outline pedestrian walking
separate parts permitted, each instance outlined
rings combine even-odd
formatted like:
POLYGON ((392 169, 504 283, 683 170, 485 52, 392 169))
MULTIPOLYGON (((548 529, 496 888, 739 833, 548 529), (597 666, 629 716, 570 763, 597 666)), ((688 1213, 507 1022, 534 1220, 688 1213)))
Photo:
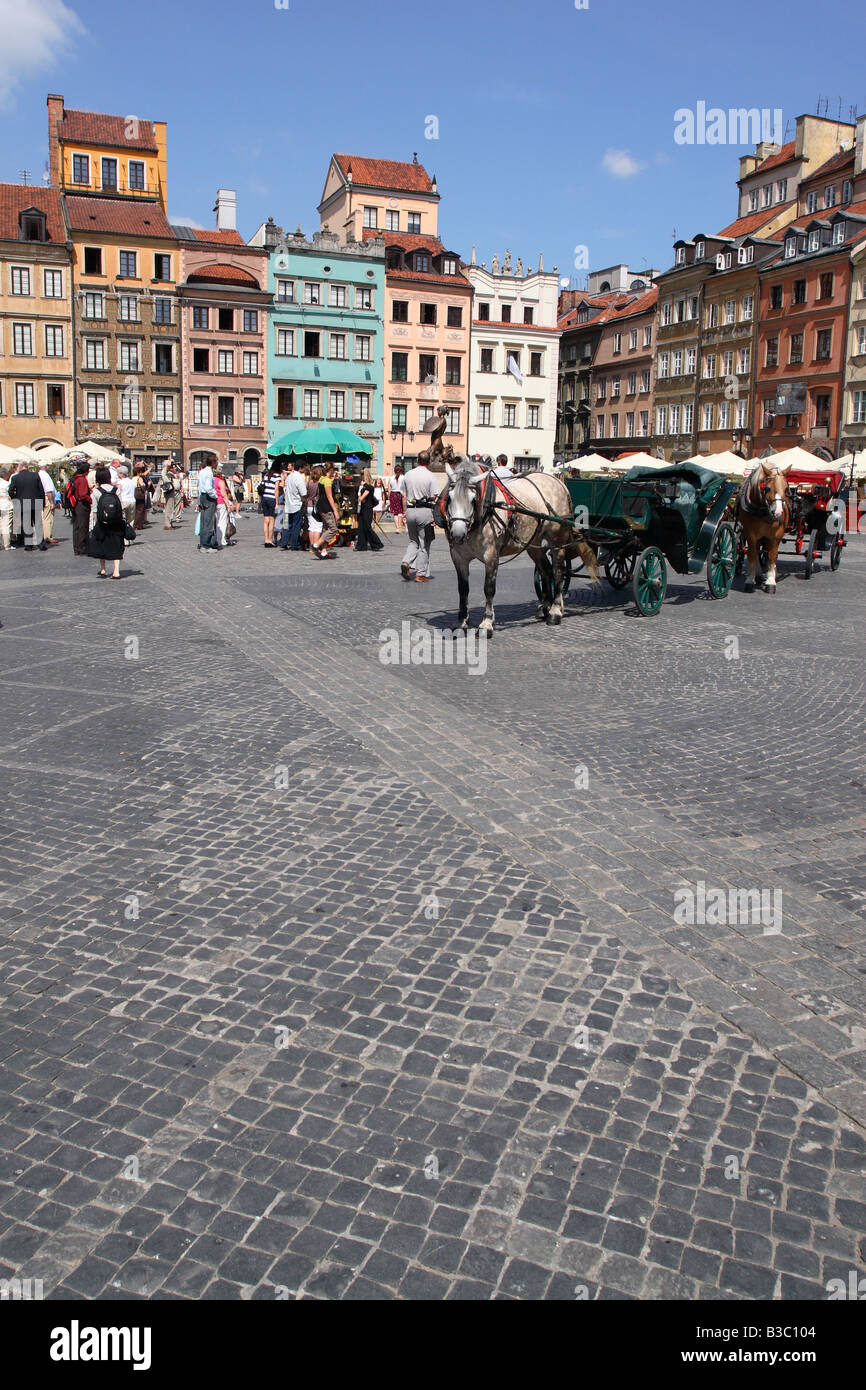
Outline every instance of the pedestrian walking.
MULTIPOLYGON (((231 512, 235 505, 229 484, 224 476, 222 465, 217 463, 214 473, 214 484, 217 495, 217 503, 215 524, 217 544, 220 549, 225 547, 228 543, 231 518, 231 512)), ((230 533, 234 534, 233 526, 230 533)))
POLYGON ((145 465, 139 465, 136 470, 134 495, 135 501, 134 529, 138 532, 149 527, 151 523, 147 520, 147 512, 152 499, 150 484, 145 465))
POLYGON ((358 529, 355 544, 356 551, 382 551, 384 547, 382 542, 375 533, 374 528, 375 487, 369 468, 365 468, 362 473, 358 494, 358 529))
POLYGON ((283 492, 285 512, 285 523, 280 545, 283 550, 290 548, 295 551, 300 550, 300 538, 306 503, 308 480, 306 476, 306 464, 295 467, 294 463, 289 463, 283 479, 283 492))
POLYGON ((121 465, 118 469, 119 479, 118 490, 125 521, 128 525, 133 526, 135 521, 136 505, 136 482, 129 474, 129 468, 125 465, 121 465))
POLYGON ((11 548, 12 538, 13 503, 9 495, 9 481, 12 475, 12 470, 10 466, 0 467, 0 549, 7 550, 11 548))
POLYGON ((43 539, 47 545, 55 545, 60 543, 53 538, 55 506, 55 495, 56 491, 54 481, 47 469, 41 467, 38 471, 38 475, 42 483, 45 495, 42 518, 43 539))
MULTIPOLYGON (((73 551, 76 556, 88 556, 88 537, 90 529, 91 499, 92 494, 88 481, 89 464, 85 458, 76 464, 71 484, 73 543, 73 551)), ((131 524, 131 516, 127 519, 131 524)), ((134 498, 132 505, 134 513, 134 498)))
POLYGON ((405 472, 402 465, 397 465, 393 476, 389 482, 388 501, 389 509, 394 520, 396 532, 406 532, 406 524, 404 498, 400 484, 405 472))
POLYGON ((278 464, 273 463, 259 486, 263 520, 264 544, 266 548, 275 548, 274 537, 274 526, 278 501, 281 494, 281 476, 282 470, 278 464))
POLYGON ((160 477, 160 483, 163 499, 163 529, 170 530, 179 527, 183 504, 182 477, 179 467, 172 459, 166 458, 160 477))
POLYGON ((217 504, 217 494, 214 483, 214 475, 212 463, 216 463, 216 457, 210 454, 206 463, 199 472, 198 485, 199 525, 199 550, 205 553, 213 553, 218 549, 215 538, 215 524, 217 504))
POLYGON ((429 467, 430 455, 425 449, 419 456, 418 465, 400 479, 399 487, 406 500, 406 519, 409 543, 401 564, 401 573, 404 579, 427 583, 431 577, 429 573, 430 551, 434 535, 432 519, 432 508, 440 493, 442 481, 429 467))
POLYGON ((101 466, 96 469, 96 486, 93 496, 95 515, 95 522, 90 532, 88 548, 89 555, 100 560, 99 578, 107 578, 105 566, 107 559, 113 562, 112 579, 120 579, 120 562, 123 557, 127 524, 118 492, 111 480, 111 473, 109 467, 101 466))
POLYGON ((9 496, 13 504, 12 544, 31 552, 38 548, 43 551, 47 549, 43 536, 42 522, 45 503, 45 490, 39 475, 22 462, 9 481, 9 496))
POLYGON ((246 498, 246 479, 243 469, 239 464, 234 473, 231 482, 233 492, 236 505, 236 514, 239 513, 240 507, 246 498))

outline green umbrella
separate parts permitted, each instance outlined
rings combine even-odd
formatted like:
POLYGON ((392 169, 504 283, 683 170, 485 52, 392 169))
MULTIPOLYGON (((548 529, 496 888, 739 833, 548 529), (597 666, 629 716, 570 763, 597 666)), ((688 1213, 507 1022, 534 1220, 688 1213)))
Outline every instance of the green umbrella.
POLYGON ((370 455, 372 451, 369 443, 347 429, 333 426, 293 429, 267 447, 267 453, 273 457, 284 455, 330 455, 354 453, 362 453, 370 455))

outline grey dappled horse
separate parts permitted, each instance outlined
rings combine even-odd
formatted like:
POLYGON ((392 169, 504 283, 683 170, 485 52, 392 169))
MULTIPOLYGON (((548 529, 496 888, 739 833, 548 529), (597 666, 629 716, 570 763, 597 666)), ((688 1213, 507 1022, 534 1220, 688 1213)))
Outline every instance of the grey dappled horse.
POLYGON ((560 624, 564 611, 563 588, 566 576, 566 561, 579 555, 595 583, 597 578, 596 554, 571 523, 573 508, 566 484, 552 475, 539 472, 497 481, 474 461, 458 455, 453 464, 445 463, 449 483, 440 500, 440 519, 445 526, 458 581, 460 627, 468 629, 469 564, 477 558, 484 566, 485 615, 478 629, 491 634, 495 625, 494 603, 499 559, 528 552, 541 578, 541 590, 544 595, 536 614, 551 624, 560 624))

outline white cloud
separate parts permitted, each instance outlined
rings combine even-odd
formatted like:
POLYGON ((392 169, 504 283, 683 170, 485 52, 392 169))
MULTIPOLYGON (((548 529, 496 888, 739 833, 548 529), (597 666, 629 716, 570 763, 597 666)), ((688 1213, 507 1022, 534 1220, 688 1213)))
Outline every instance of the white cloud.
POLYGON ((16 88, 26 80, 54 67, 67 53, 76 37, 85 33, 84 26, 74 11, 60 0, 0 0, 0 107, 10 105, 16 88))
POLYGON ((610 173, 616 177, 623 178, 631 177, 638 173, 644 166, 630 155, 629 150, 609 148, 604 154, 601 165, 610 173))
POLYGON ((205 230, 204 225, 189 217, 183 216, 176 216, 170 213, 168 220, 170 224, 178 226, 187 226, 196 229, 200 229, 205 230))

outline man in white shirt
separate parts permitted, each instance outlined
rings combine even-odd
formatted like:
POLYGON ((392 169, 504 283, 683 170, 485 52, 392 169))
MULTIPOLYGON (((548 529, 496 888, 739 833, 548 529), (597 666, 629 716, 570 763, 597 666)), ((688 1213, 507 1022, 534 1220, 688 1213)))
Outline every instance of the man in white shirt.
POLYGON ((38 475, 43 486, 45 497, 42 514, 43 536, 45 543, 52 545, 60 543, 53 539, 53 533, 55 502, 55 486, 53 480, 47 470, 43 467, 38 469, 38 475))
POLYGON ((126 522, 131 526, 134 522, 136 501, 135 497, 135 482, 129 475, 128 467, 122 466, 118 469, 119 481, 119 495, 126 522))
POLYGON ((279 547, 285 550, 289 548, 296 551, 300 550, 300 537, 307 494, 308 480, 306 473, 306 464, 296 468, 290 461, 282 479, 282 493, 285 511, 285 522, 279 547))
POLYGON ((418 457, 418 465, 400 478, 398 487, 406 500, 406 515, 409 543, 401 564, 401 573, 404 579, 419 582, 430 582, 429 570, 430 550, 434 536, 433 515, 433 506, 443 488, 444 479, 429 468, 430 452, 425 450, 418 457))
POLYGON ((199 472, 198 483, 198 494, 200 518, 200 528, 199 549, 205 553, 215 553, 218 549, 215 536, 215 527, 217 499, 212 462, 217 461, 212 454, 199 472))
POLYGON ((506 454, 500 454, 496 460, 496 464, 491 470, 494 475, 499 478, 512 478, 516 476, 509 466, 506 454))

